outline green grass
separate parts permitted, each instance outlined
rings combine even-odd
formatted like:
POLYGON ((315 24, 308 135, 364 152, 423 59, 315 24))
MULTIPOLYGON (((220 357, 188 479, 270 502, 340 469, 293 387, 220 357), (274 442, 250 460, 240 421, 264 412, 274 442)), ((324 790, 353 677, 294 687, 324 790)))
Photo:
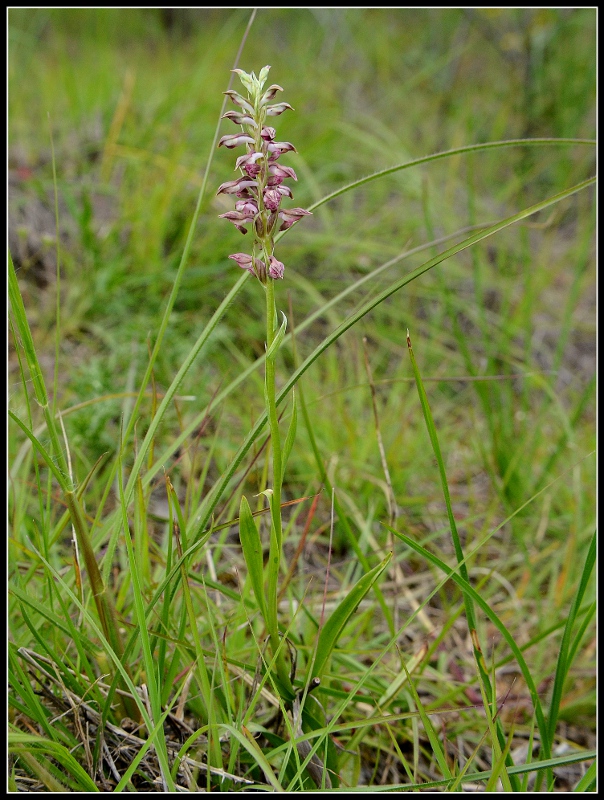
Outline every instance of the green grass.
POLYGON ((259 9, 250 27, 248 9, 147 10, 12 9, 9 14, 10 318, 9 402, 9 786, 12 791, 347 790, 595 790, 595 210, 594 206, 595 18, 594 10, 259 9), (285 281, 276 283, 276 306, 288 316, 287 331, 274 359, 280 435, 284 446, 281 568, 266 597, 272 450, 264 401, 265 313, 263 290, 226 257, 250 244, 218 215, 233 206, 216 188, 233 177, 234 154, 214 145, 233 125, 218 121, 241 42, 240 68, 257 71, 267 63, 293 109, 274 121, 279 137, 299 150, 282 158, 298 172, 294 203, 314 213, 280 237, 275 254, 285 265, 285 281))

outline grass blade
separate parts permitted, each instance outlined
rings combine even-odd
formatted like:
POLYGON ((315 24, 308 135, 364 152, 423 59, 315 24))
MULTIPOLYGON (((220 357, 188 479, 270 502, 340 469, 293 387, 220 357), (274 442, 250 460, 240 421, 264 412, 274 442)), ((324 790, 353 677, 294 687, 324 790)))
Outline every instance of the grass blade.
POLYGON ((332 613, 320 632, 317 642, 315 658, 310 662, 307 683, 310 684, 310 678, 320 679, 330 655, 347 623, 359 604, 388 565, 392 557, 392 552, 384 560, 361 578, 352 588, 332 613))
MULTIPOLYGON (((480 607, 500 632, 512 650, 523 675, 531 696, 541 736, 544 741, 547 730, 546 723, 538 692, 525 659, 514 639, 498 616, 476 590, 459 575, 437 557, 409 537, 389 526, 385 525, 391 532, 417 553, 446 573, 450 579, 454 581, 462 591, 468 594, 476 605, 480 607)), ((508 774, 512 774, 508 768, 508 774)))
MULTIPOLYGON (((78 781, 81 787, 81 791, 87 791, 98 792, 98 788, 82 767, 64 746, 56 742, 37 736, 24 733, 9 732, 9 750, 22 751, 27 746, 31 746, 36 750, 43 752, 59 761, 78 781)), ((50 791, 58 791, 54 789, 50 791)))

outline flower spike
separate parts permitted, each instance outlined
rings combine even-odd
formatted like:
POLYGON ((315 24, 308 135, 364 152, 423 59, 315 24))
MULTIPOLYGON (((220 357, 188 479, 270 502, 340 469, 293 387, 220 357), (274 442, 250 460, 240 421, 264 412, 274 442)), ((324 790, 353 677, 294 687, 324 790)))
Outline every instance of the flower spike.
POLYGON ((239 69, 234 70, 247 92, 247 99, 232 89, 224 93, 240 110, 226 112, 222 118, 244 127, 244 131, 223 136, 217 145, 232 149, 244 144, 247 152, 236 159, 235 168, 243 173, 237 179, 220 184, 217 194, 236 195, 235 209, 219 215, 232 223, 244 235, 250 227, 253 238, 252 255, 237 253, 230 256, 239 266, 254 275, 266 286, 267 280, 281 280, 284 274, 284 264, 273 255, 275 233, 279 230, 284 231, 310 213, 301 208, 281 209, 283 197, 293 198, 291 189, 283 182, 287 179, 298 180, 293 168, 277 163, 282 155, 297 151, 293 144, 276 140, 276 129, 265 122, 267 118, 279 116, 286 110, 294 110, 287 102, 269 104, 283 88, 275 83, 262 92, 271 66, 261 68, 258 75, 239 69), (264 253, 264 260, 255 257, 255 253, 264 253))

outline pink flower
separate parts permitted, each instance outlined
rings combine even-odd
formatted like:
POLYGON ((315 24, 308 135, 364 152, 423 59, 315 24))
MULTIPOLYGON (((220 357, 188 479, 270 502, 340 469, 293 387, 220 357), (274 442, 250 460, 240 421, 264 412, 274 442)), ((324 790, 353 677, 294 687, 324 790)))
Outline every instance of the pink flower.
POLYGON ((284 220, 279 229, 281 231, 286 230, 301 219, 303 216, 312 215, 312 213, 301 208, 297 207, 292 209, 282 210, 279 213, 279 217, 284 220))
POLYGON ((236 211, 230 211, 223 214, 219 215, 219 218, 224 218, 232 222, 235 226, 241 233, 246 234, 248 229, 244 227, 238 223, 250 222, 253 218, 249 217, 247 214, 236 211))
POLYGON ((256 162, 265 156, 262 152, 252 152, 239 157, 236 162, 236 168, 243 168, 250 178, 256 178, 259 174, 261 170, 261 166, 256 162))
POLYGON ((250 136, 246 134, 235 134, 231 135, 226 135, 221 138, 217 147, 224 146, 230 149, 234 148, 242 144, 254 144, 254 139, 250 136))
POLYGON ((254 118, 248 113, 243 113, 235 111, 228 111, 220 118, 225 119, 229 119, 239 126, 245 124, 255 126, 256 124, 254 118))
POLYGON ((277 183, 281 183, 285 178, 291 178, 297 181, 297 177, 295 171, 291 167, 274 164, 269 164, 269 175, 276 179, 279 179, 277 183))
POLYGON ((223 93, 229 97, 234 103, 242 108, 250 114, 254 115, 254 109, 252 105, 239 94, 235 90, 230 90, 223 93))
POLYGON ((282 194, 281 194, 276 187, 275 189, 267 189, 264 193, 263 198, 265 207, 271 211, 276 211, 278 208, 282 198, 282 194))
POLYGON ((261 132, 261 136, 264 141, 271 141, 275 138, 276 134, 276 130, 272 127, 268 126, 264 126, 261 132))
POLYGON ((238 212, 246 214, 252 220, 254 216, 259 213, 258 205, 252 200, 246 199, 236 201, 235 208, 238 212))
POLYGON ((236 162, 235 169, 243 167, 248 164, 256 164, 259 158, 263 158, 264 154, 261 152, 251 152, 237 158, 236 162))
POLYGON ((273 105, 267 106, 266 111, 266 116, 277 116, 283 113, 286 109, 294 110, 290 104, 283 102, 273 105))
POLYGON ((269 276, 274 279, 282 279, 284 274, 284 267, 283 263, 277 260, 274 256, 270 256, 269 259, 270 263, 268 271, 269 276))
POLYGON ((265 266, 263 261, 259 259, 253 259, 252 256, 242 253, 237 253, 228 256, 228 258, 234 260, 241 268, 246 270, 252 274, 257 276, 265 271, 265 266))
POLYGON ((287 142, 276 142, 272 141, 267 145, 267 149, 269 153, 273 154, 273 158, 277 158, 283 153, 291 151, 297 152, 295 147, 291 143, 287 142))
POLYGON ((274 187, 270 187, 265 190, 263 197, 265 207, 272 211, 276 211, 278 208, 283 196, 293 197, 290 188, 284 185, 279 185, 274 187))
POLYGON ((283 91, 282 87, 276 84, 272 84, 269 88, 262 96, 260 101, 260 105, 263 106, 273 100, 276 95, 277 91, 283 91))
POLYGON ((244 176, 233 181, 229 181, 221 184, 216 194, 224 193, 227 194, 237 194, 237 195, 251 187, 258 187, 257 181, 255 181, 244 176))

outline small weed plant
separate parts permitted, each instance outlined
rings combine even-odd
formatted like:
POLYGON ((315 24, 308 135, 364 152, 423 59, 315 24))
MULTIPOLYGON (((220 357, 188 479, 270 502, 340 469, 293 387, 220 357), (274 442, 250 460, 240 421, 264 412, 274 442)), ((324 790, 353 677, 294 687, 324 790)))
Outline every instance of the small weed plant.
MULTIPOLYGON (((526 174, 534 174, 535 152, 588 152, 595 142, 587 138, 532 136, 458 144, 421 157, 401 159, 321 194, 324 176, 348 175, 354 147, 332 146, 322 168, 313 172, 302 145, 280 140, 274 126, 295 116, 279 84, 268 84, 269 65, 248 74, 237 56, 186 235, 170 253, 170 289, 161 296, 143 366, 138 352, 119 388, 67 406, 60 400, 76 377, 64 379, 59 366, 78 345, 77 305, 94 301, 62 286, 61 185, 52 151, 56 261, 56 305, 32 316, 23 251, 9 253, 11 359, 9 524, 9 787, 11 791, 88 792, 155 791, 543 791, 595 789, 595 753, 589 738, 572 737, 571 726, 591 716, 594 614, 593 447, 584 419, 593 398, 592 378, 568 405, 556 385, 590 259, 589 197, 595 178, 569 169, 578 179, 554 186, 535 178, 531 203, 477 223, 471 167, 483 156, 522 152, 526 174), (364 196, 408 174, 465 162, 469 223, 441 236, 424 181, 415 188, 427 241, 392 254, 388 240, 404 221, 390 218, 391 197, 383 206, 378 235, 369 234, 364 196), (570 272, 560 335, 548 370, 531 356, 532 304, 553 289, 541 265, 531 272, 529 234, 562 220, 581 231, 570 272), (507 290, 497 276, 490 286, 485 259, 498 260, 496 243, 506 234, 521 265, 507 290), (100 418, 107 430, 93 448, 79 413, 102 414, 103 403, 116 411, 100 418), (220 181, 212 160, 237 148, 236 178, 220 181), (43 314, 54 316, 54 374, 49 374, 43 314), (207 277, 198 302, 186 275, 192 259, 207 277), (305 208, 293 205, 291 158, 300 174, 305 208), (227 256, 232 229, 216 218, 232 222, 248 246, 227 256), (191 307, 197 328, 170 328, 191 307), (351 264, 330 284, 335 262, 351 264), (221 119, 238 128, 220 137, 221 119), (205 202, 213 203, 202 227, 198 224, 205 202), (307 234, 308 248, 288 243, 307 234), (448 264, 460 289, 447 283, 448 264)), ((109 177, 132 90, 128 77, 102 154, 101 171, 109 177)), ((140 312, 116 283, 118 322, 140 312)), ((362 145, 389 135, 373 120, 362 145)), ((90 275, 103 250, 90 233, 90 275)), ((320 105, 325 93, 319 86, 311 101, 320 105)), ((499 192, 494 209, 509 207, 499 192)), ((84 239, 92 228, 80 217, 84 239)))

